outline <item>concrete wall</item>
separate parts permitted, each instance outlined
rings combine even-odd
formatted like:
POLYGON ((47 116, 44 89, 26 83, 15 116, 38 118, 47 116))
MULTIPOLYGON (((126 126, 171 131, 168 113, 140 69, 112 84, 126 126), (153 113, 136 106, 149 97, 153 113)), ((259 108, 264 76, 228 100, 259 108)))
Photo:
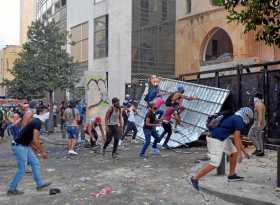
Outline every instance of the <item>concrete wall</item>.
MULTIPOLYGON (((85 0, 81 1, 73 0, 68 0, 67 9, 67 30, 70 31, 70 28, 85 22, 88 21, 89 24, 88 69, 85 73, 84 80, 85 85, 87 85, 89 80, 104 79, 108 73, 108 95, 109 99, 116 96, 123 100, 125 93, 125 83, 129 83, 131 80, 131 38, 132 16, 132 0, 105 0, 95 5, 92 0, 85 0), (109 15, 108 36, 108 58, 94 59, 94 19, 104 15, 109 15)), ((91 93, 87 93, 88 99, 91 99, 91 93)), ((88 102, 88 105, 95 103, 93 102, 88 102)), ((70 51, 70 47, 68 44, 68 51, 70 51)))

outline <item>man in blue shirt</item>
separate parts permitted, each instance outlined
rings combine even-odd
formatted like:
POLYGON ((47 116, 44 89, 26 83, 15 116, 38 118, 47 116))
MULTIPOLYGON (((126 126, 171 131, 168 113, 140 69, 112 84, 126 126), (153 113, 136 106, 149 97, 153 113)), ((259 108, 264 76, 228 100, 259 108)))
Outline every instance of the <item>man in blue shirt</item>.
POLYGON ((191 177, 191 182, 194 188, 199 191, 199 180, 220 165, 224 151, 229 157, 229 162, 230 166, 228 178, 228 181, 239 181, 243 180, 243 177, 238 176, 235 171, 237 163, 238 156, 240 156, 243 149, 241 138, 241 131, 245 128, 246 124, 249 124, 251 119, 253 119, 253 112, 249 107, 244 107, 237 112, 233 115, 226 118, 217 127, 210 130, 210 134, 207 138, 207 147, 209 152, 210 162, 203 167, 195 176, 191 177), (231 138, 230 136, 233 136, 233 143, 231 138))

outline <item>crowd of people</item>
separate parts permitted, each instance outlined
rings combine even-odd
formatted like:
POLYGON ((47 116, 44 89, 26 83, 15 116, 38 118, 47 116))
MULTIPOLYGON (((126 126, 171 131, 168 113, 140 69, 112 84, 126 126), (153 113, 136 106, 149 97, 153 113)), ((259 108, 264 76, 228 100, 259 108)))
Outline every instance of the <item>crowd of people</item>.
MULTIPOLYGON (((106 150, 113 139, 112 158, 118 158, 118 146, 122 145, 130 132, 132 137, 132 142, 136 142, 136 138, 140 125, 136 125, 136 116, 138 106, 145 106, 148 110, 144 118, 143 131, 145 138, 144 144, 139 151, 139 157, 145 160, 148 158, 147 151, 153 136, 152 154, 156 155, 160 154, 159 144, 163 141, 162 148, 169 149, 169 141, 173 131, 177 126, 181 124, 181 114, 185 111, 184 100, 200 100, 195 96, 186 96, 184 87, 179 85, 174 93, 167 93, 159 89, 159 79, 155 76, 149 77, 149 84, 148 91, 144 98, 146 105, 140 105, 128 95, 122 105, 117 97, 113 98, 111 104, 107 110, 105 116, 96 116, 86 121, 86 106, 84 103, 71 101, 68 103, 62 102, 60 106, 53 107, 54 126, 57 126, 58 119, 60 119, 62 138, 67 137, 68 143, 68 155, 78 155, 76 148, 78 142, 88 140, 91 147, 100 146, 102 154, 106 155, 106 150), (163 132, 159 134, 156 128, 162 126, 163 132)), ((230 166, 228 178, 229 181, 238 181, 244 179, 236 174, 236 167, 238 160, 242 159, 243 155, 248 157, 241 140, 241 133, 250 122, 254 119, 253 125, 249 132, 249 136, 256 146, 255 156, 264 156, 263 134, 263 130, 265 126, 265 108, 262 95, 258 94, 254 97, 255 107, 255 114, 249 106, 242 108, 236 112, 230 112, 221 116, 223 117, 212 118, 207 124, 209 131, 207 138, 207 145, 209 153, 210 162, 206 165, 195 175, 190 178, 193 187, 199 191, 199 180, 211 171, 219 166, 224 152, 229 155, 229 162, 230 166)), ((11 146, 17 162, 17 171, 9 186, 8 195, 14 195, 23 194, 23 192, 17 190, 17 186, 24 175, 27 164, 31 165, 34 178, 38 190, 50 185, 50 183, 44 181, 41 175, 38 157, 47 158, 47 153, 40 142, 40 133, 42 133, 42 124, 47 125, 50 116, 49 111, 49 107, 41 103, 24 103, 24 104, 10 110, 0 109, 0 129, 1 138, 3 138, 5 128, 11 137, 11 146)))

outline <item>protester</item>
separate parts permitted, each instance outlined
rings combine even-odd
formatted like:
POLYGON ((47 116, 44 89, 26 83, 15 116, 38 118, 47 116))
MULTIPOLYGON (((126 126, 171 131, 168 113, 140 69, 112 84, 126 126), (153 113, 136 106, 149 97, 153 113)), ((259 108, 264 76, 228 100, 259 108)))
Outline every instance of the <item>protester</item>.
POLYGON ((180 122, 179 109, 174 106, 169 106, 171 107, 167 107, 163 115, 162 120, 162 126, 164 130, 160 137, 160 140, 162 140, 167 133, 167 136, 163 144, 163 147, 167 149, 169 149, 168 143, 172 134, 172 119, 173 115, 176 121, 176 122, 180 122))
POLYGON ((79 135, 79 128, 78 123, 80 120, 80 116, 79 111, 75 108, 75 104, 72 100, 69 104, 68 108, 64 111, 64 115, 63 118, 65 123, 67 136, 68 138, 68 154, 78 155, 78 153, 74 151, 75 146, 77 142, 79 135))
POLYGON ((106 149, 112 140, 113 136, 114 138, 114 143, 113 147, 112 156, 113 158, 117 158, 117 152, 119 140, 119 138, 122 132, 123 123, 122 120, 121 111, 120 102, 118 98, 114 97, 112 100, 112 106, 107 110, 105 118, 106 137, 106 141, 103 147, 103 152, 102 150, 103 155, 105 155, 106 149))
POLYGON ((242 150, 244 151, 241 139, 241 133, 253 117, 253 111, 247 107, 242 108, 233 115, 223 119, 217 127, 210 130, 210 134, 207 138, 207 145, 210 159, 210 163, 206 164, 195 176, 191 177, 191 182, 194 188, 199 191, 200 189, 199 184, 199 180, 220 165, 224 151, 229 157, 229 166, 230 164, 228 179, 229 182, 234 181, 240 181, 244 179, 236 174, 236 167, 238 159, 241 155, 242 150), (229 136, 233 135, 233 139, 229 136))
POLYGON ((250 130, 248 135, 249 137, 253 142, 256 147, 256 149, 254 153, 253 154, 257 156, 264 156, 264 137, 265 119, 265 114, 266 110, 265 106, 263 102, 263 95, 258 93, 258 94, 255 95, 254 100, 254 122, 250 130))
POLYGON ((42 145, 40 141, 40 137, 41 121, 37 118, 33 118, 33 113, 28 112, 24 114, 22 125, 22 129, 18 138, 14 140, 16 142, 12 143, 12 148, 16 157, 17 165, 17 171, 9 186, 7 193, 7 195, 20 195, 24 193, 24 192, 17 190, 17 186, 24 176, 26 167, 27 167, 27 163, 31 165, 33 177, 35 181, 37 186, 37 190, 39 191, 51 184, 50 182, 46 183, 43 179, 41 173, 40 167, 40 163, 36 155, 33 150, 44 159, 47 159, 47 154, 44 150, 42 145))
POLYGON ((1 143, 4 139, 5 127, 5 114, 3 109, 1 106, 0 111, 0 141, 1 143))
POLYGON ((129 107, 128 112, 129 110, 128 115, 128 123, 124 133, 122 137, 121 136, 120 144, 120 146, 129 132, 133 131, 132 141, 135 142, 136 136, 138 131, 135 123, 135 117, 137 110, 137 104, 135 103, 131 103, 133 104, 129 107))
POLYGON ((129 108, 130 104, 128 101, 124 101, 123 104, 121 111, 122 112, 123 126, 123 133, 122 133, 123 135, 125 130, 126 130, 128 123, 129 108))
POLYGON ((157 108, 154 103, 151 103, 149 107, 149 110, 145 117, 144 123, 143 130, 145 136, 145 140, 142 150, 141 148, 140 156, 141 158, 146 159, 147 157, 145 154, 150 144, 151 140, 151 135, 154 139, 154 141, 152 146, 152 150, 153 154, 160 154, 160 150, 157 148, 157 144, 160 140, 160 139, 156 130, 156 127, 161 125, 159 123, 160 121, 156 119, 156 117, 155 113, 157 110, 157 108))
POLYGON ((90 136, 90 145, 93 147, 97 145, 98 135, 97 130, 95 129, 99 128, 100 131, 102 136, 102 142, 104 145, 105 141, 105 136, 104 131, 102 125, 102 121, 101 117, 97 116, 90 120, 90 121, 87 125, 85 130, 85 134, 86 134, 90 136))
POLYGON ((66 108, 65 101, 62 101, 60 105, 60 122, 61 128, 62 138, 65 138, 66 134, 65 133, 65 126, 64 117, 64 113, 66 108))
POLYGON ((57 126, 57 117, 59 112, 58 109, 58 105, 57 107, 56 103, 54 103, 53 108, 53 122, 55 129, 57 126))

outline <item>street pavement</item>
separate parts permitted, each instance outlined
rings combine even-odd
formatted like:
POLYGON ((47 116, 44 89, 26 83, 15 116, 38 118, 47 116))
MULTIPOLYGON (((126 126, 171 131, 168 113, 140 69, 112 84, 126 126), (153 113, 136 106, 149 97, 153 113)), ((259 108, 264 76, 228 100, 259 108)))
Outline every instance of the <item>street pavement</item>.
POLYGON ((120 150, 120 156, 118 160, 112 160, 109 150, 104 158, 99 152, 99 149, 86 148, 82 148, 78 151, 80 155, 71 157, 67 156, 66 144, 66 140, 61 139, 61 135, 57 133, 43 138, 44 145, 49 153, 49 158, 42 162, 42 170, 45 180, 54 182, 50 188, 59 188, 62 193, 50 196, 48 190, 37 192, 31 174, 27 173, 20 185, 19 189, 25 191, 25 195, 13 197, 6 197, 7 184, 16 171, 15 162, 7 141, 0 145, 0 205, 34 205, 48 205, 54 204, 61 205, 155 205, 194 205, 207 204, 219 205, 242 204, 235 201, 225 199, 220 195, 214 192, 226 190, 229 194, 236 194, 235 192, 246 190, 260 196, 267 195, 265 199, 269 201, 269 196, 273 196, 271 202, 278 202, 279 198, 278 194, 274 189, 276 177, 275 160, 275 155, 272 151, 267 158, 246 160, 239 171, 247 177, 245 182, 238 182, 234 185, 230 185, 226 182, 225 177, 218 177, 213 174, 208 176, 201 182, 203 187, 207 188, 212 191, 199 193, 193 190, 190 184, 186 179, 202 165, 206 157, 206 148, 177 149, 179 153, 169 150, 163 150, 160 156, 152 156, 150 153, 147 162, 139 158, 138 153, 143 143, 135 144, 129 144, 120 150), (265 187, 257 191, 250 186, 246 185, 250 183, 260 184, 265 187), (186 155, 185 151, 191 153, 186 155))

